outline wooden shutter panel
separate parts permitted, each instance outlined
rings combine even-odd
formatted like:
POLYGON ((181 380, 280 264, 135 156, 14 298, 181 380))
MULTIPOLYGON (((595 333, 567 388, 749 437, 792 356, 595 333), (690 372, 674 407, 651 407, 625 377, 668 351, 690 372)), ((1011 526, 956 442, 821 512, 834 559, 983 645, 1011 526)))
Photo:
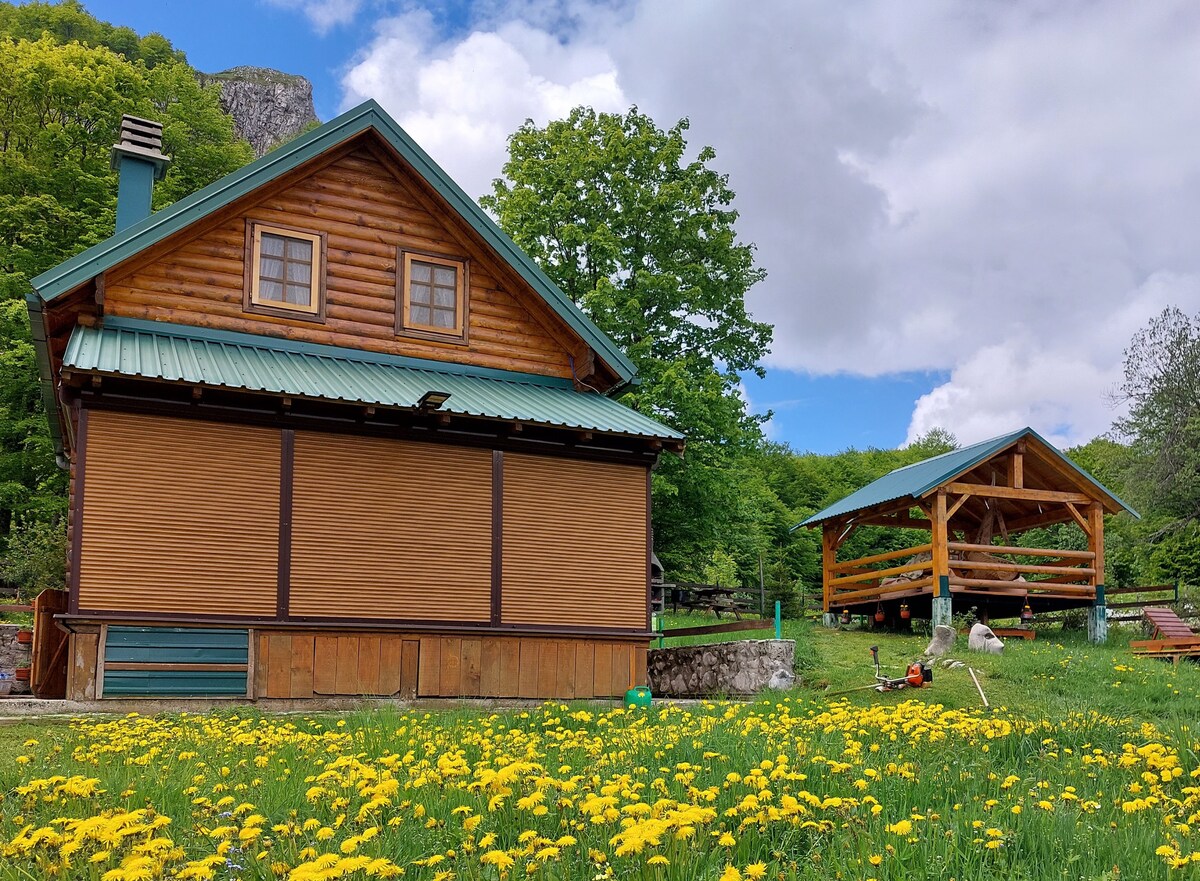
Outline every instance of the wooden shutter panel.
POLYGON ((543 624, 646 629, 647 623, 647 536, 646 469, 641 467, 508 453, 504 457, 503 504, 503 576, 502 617, 505 624, 543 624))
POLYGON ((97 410, 88 412, 85 461, 79 605, 81 609, 204 614, 271 616, 275 614, 278 566, 280 431, 273 429, 97 410))
POLYGON ((296 432, 293 495, 291 613, 298 616, 480 622, 489 621, 491 562, 491 451, 481 449, 309 432, 296 432))

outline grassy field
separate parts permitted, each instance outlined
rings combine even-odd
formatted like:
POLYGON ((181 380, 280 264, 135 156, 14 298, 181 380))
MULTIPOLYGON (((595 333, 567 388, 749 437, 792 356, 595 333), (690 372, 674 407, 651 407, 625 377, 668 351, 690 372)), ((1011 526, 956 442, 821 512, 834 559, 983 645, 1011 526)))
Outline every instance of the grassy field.
POLYGON ((562 704, 500 712, 384 709, 331 716, 265 716, 249 711, 153 718, 109 718, 0 727, 0 878, 184 879, 314 879, 392 877, 424 879, 842 879, 1170 879, 1192 877, 1200 863, 1200 668, 1131 659, 1119 633, 1105 648, 1047 633, 1033 643, 1010 643, 1003 657, 971 657, 994 708, 985 712, 966 670, 937 670, 931 689, 832 696, 832 692, 870 682, 869 646, 878 642, 883 660, 898 672, 924 645, 924 638, 830 631, 789 623, 787 635, 799 639, 802 686, 746 704, 714 702, 628 713, 606 705, 562 704))

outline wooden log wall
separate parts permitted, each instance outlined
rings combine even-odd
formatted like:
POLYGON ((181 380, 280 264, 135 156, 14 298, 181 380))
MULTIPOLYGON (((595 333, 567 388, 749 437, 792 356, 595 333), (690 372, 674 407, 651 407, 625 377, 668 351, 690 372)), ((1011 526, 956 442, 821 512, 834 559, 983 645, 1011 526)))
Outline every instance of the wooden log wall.
POLYGON ((466 241, 432 213, 414 181, 402 181, 364 147, 353 151, 245 211, 220 219, 219 224, 188 241, 153 250, 106 280, 105 309, 109 314, 284 337, 311 342, 560 377, 571 377, 570 357, 586 359, 586 349, 556 316, 550 316, 531 291, 518 291, 499 277, 506 272, 483 247, 466 241), (326 317, 324 322, 246 313, 243 306, 247 220, 293 227, 327 235, 326 317), (470 261, 466 344, 396 335, 397 258, 401 248, 470 261))

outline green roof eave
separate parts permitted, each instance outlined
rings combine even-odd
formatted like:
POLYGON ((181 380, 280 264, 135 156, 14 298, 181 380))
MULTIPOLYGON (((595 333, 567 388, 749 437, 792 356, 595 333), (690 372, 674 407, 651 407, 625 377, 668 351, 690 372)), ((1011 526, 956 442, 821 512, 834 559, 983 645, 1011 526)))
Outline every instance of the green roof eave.
POLYGON ((202 189, 153 214, 34 278, 31 284, 43 302, 55 299, 138 253, 364 131, 374 129, 464 218, 476 233, 522 276, 553 311, 591 346, 625 386, 636 378, 636 369, 627 357, 536 265, 438 165, 371 99, 202 189))
POLYGON ((1137 517, 1136 511, 1029 426, 1019 430, 896 469, 802 521, 793 528, 814 526, 831 519, 859 512, 887 502, 910 498, 915 502, 940 486, 965 473, 1023 438, 1032 437, 1058 459, 1122 509, 1137 517))
POLYGON ((576 391, 572 380, 302 342, 290 339, 111 316, 99 327, 76 326, 63 356, 63 369, 93 375, 116 376, 300 398, 408 410, 419 409, 426 392, 441 391, 448 395, 439 412, 667 441, 683 441, 683 434, 602 394, 576 391))

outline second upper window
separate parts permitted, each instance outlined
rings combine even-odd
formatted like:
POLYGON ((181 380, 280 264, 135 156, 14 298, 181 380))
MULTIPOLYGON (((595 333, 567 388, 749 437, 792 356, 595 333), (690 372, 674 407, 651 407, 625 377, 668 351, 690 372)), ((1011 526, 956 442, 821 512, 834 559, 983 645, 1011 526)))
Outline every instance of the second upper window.
POLYGON ((457 340, 465 339, 465 321, 467 274, 467 262, 433 255, 405 251, 401 252, 400 305, 397 331, 457 340))

